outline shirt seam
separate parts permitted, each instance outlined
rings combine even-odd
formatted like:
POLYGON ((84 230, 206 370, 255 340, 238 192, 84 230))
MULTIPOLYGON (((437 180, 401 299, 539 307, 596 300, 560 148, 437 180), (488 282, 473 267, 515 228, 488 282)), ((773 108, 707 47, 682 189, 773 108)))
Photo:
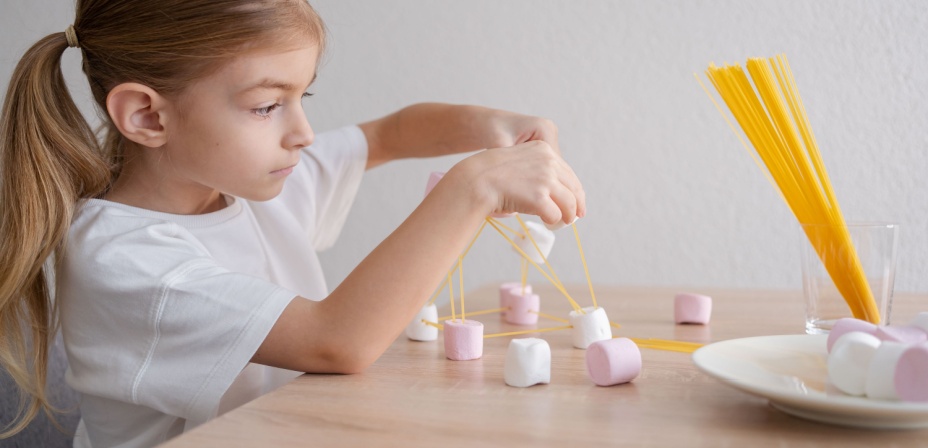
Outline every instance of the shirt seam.
POLYGON ((201 383, 196 392, 191 398, 185 408, 184 415, 193 415, 196 406, 207 387, 220 369, 225 368, 228 359, 231 355, 239 346, 246 335, 259 317, 264 315, 264 310, 275 302, 272 298, 277 294, 292 294, 278 286, 278 289, 272 293, 267 294, 259 307, 255 308, 249 317, 246 323, 238 333, 232 344, 230 344, 221 357, 214 365, 207 376, 201 383))
POLYGON ((151 363, 160 340, 161 333, 160 328, 162 319, 170 288, 180 278, 199 266, 196 264, 192 264, 177 272, 169 278, 164 281, 160 289, 157 308, 153 325, 153 340, 150 345, 148 353, 133 382, 131 390, 131 399, 133 404, 140 404, 138 398, 138 391, 143 377, 151 363))

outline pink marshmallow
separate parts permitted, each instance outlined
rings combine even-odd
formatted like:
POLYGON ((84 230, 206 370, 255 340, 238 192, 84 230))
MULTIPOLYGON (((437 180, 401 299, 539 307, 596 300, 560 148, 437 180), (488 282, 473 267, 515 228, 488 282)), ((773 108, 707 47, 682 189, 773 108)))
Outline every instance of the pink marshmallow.
POLYGON ((426 197, 431 191, 443 177, 445 173, 443 172, 432 172, 429 177, 426 188, 425 193, 426 197))
POLYGON ((443 327, 445 353, 447 358, 453 360, 460 361, 477 359, 482 357, 483 347, 483 338, 484 326, 480 321, 455 319, 445 321, 443 327))
POLYGON ((538 295, 532 294, 519 295, 521 288, 510 290, 511 294, 509 301, 509 311, 504 315, 507 322, 518 325, 535 325, 538 321, 538 313, 540 310, 540 299, 538 295))
POLYGON ((677 324, 687 323, 696 324, 708 324, 711 316, 712 302, 711 297, 698 294, 682 293, 676 295, 674 299, 674 319, 677 324))
POLYGON ((911 347, 905 350, 899 359, 896 367, 894 379, 896 393, 900 400, 911 402, 928 402, 928 344, 922 343, 911 347))
POLYGON ((641 353, 637 345, 628 338, 615 338, 595 342, 587 348, 586 359, 587 371, 592 381, 599 386, 610 386, 630 382, 640 374, 642 365, 641 353))
POLYGON ((874 334, 879 340, 914 344, 924 342, 928 339, 928 335, 920 328, 913 326, 879 326, 874 334))
MULTIPOLYGON (((513 295, 521 295, 523 290, 522 282, 506 282, 501 285, 499 289, 500 308, 505 309, 500 313, 505 317, 507 313, 506 309, 510 308, 510 300, 513 295)), ((532 293, 532 289, 531 285, 527 284, 523 287, 526 295, 532 293)))
POLYGON ((841 318, 836 321, 829 332, 827 340, 827 351, 831 352, 834 344, 840 337, 847 333, 854 331, 858 331, 873 335, 876 333, 878 327, 876 325, 866 321, 854 318, 841 318))

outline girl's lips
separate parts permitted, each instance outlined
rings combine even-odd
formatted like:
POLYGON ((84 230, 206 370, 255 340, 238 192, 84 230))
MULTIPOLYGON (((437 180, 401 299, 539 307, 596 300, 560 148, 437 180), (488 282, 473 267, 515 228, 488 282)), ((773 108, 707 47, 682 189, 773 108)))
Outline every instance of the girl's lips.
POLYGON ((294 165, 278 170, 272 171, 271 174, 278 175, 287 175, 291 174, 295 166, 296 165, 294 165))

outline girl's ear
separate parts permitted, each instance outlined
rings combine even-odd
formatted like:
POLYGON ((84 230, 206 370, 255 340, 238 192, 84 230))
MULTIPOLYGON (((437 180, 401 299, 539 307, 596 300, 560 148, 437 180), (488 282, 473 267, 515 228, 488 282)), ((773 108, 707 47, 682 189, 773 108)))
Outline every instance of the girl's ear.
POLYGON ((167 107, 167 100, 153 89, 141 84, 128 82, 118 85, 109 92, 106 103, 109 116, 122 135, 134 142, 143 146, 154 148, 163 146, 167 141, 167 135, 164 124, 166 120, 167 107))

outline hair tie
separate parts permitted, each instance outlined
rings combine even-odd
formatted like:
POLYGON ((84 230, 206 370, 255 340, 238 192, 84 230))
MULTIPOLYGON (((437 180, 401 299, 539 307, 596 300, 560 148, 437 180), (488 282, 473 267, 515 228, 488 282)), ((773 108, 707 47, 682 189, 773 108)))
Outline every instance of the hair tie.
POLYGON ((79 48, 79 43, 76 32, 73 25, 69 25, 66 29, 65 32, 67 43, 69 47, 79 48))

